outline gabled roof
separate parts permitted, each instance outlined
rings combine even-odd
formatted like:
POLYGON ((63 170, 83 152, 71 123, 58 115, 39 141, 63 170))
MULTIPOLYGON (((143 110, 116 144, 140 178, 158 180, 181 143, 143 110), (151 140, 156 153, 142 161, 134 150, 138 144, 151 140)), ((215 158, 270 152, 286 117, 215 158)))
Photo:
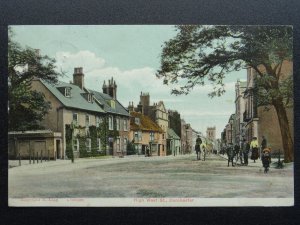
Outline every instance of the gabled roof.
POLYGON ((110 96, 106 94, 92 90, 87 90, 94 94, 94 96, 104 107, 104 111, 109 113, 121 115, 130 117, 129 116, 129 114, 127 110, 122 105, 118 100, 114 99, 110 96), (115 108, 111 107, 110 102, 112 99, 115 103, 115 108))
POLYGON ((101 108, 99 104, 94 101, 90 102, 88 102, 83 95, 87 93, 76 85, 72 84, 63 82, 59 82, 59 83, 54 85, 40 79, 40 80, 53 95, 66 107, 96 112, 105 113, 105 111, 101 108), (72 89, 71 90, 71 97, 65 97, 63 93, 60 90, 67 87, 72 89))
POLYGON ((142 114, 143 113, 134 112, 132 112, 130 113, 131 117, 138 118, 140 119, 140 125, 136 124, 134 119, 130 120, 130 129, 132 130, 136 130, 149 131, 158 132, 162 133, 163 131, 160 126, 159 126, 147 116, 142 114))
POLYGON ((180 137, 176 134, 174 130, 170 128, 168 128, 167 133, 167 138, 170 139, 175 139, 180 140, 180 137))

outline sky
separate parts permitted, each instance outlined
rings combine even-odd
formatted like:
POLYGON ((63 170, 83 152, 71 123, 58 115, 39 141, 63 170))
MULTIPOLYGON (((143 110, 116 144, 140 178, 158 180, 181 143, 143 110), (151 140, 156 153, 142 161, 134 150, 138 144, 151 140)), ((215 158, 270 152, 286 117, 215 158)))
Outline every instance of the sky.
POLYGON ((227 123, 230 116, 235 110, 235 84, 237 79, 246 80, 246 71, 244 70, 227 74, 224 82, 225 84, 226 92, 222 97, 210 98, 207 94, 212 91, 212 87, 209 83, 204 86, 195 87, 190 94, 177 96, 170 94, 172 86, 163 85, 163 80, 158 79, 155 75, 160 66, 160 56, 164 43, 176 35, 175 27, 171 25, 103 25, 87 26, 47 25, 34 26, 23 25, 21 26, 12 26, 14 34, 13 39, 24 47, 30 47, 36 49, 40 49, 42 56, 44 54, 56 59, 57 70, 66 72, 66 76, 60 78, 61 81, 70 82, 73 78, 74 67, 83 67, 83 71, 85 75, 85 85, 87 88, 102 92, 102 88, 103 82, 113 77, 117 85, 117 98, 126 108, 132 100, 135 106, 139 103, 140 93, 145 92, 150 94, 150 105, 161 100, 163 101, 167 109, 176 110, 181 114, 181 118, 191 125, 194 130, 199 131, 206 135, 206 128, 216 126, 217 138, 219 138, 222 131, 227 123))

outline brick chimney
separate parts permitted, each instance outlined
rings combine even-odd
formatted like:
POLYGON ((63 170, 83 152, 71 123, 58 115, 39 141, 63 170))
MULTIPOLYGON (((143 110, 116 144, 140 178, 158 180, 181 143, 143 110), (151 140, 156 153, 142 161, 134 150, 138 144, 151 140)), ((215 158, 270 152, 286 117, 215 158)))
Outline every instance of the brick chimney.
POLYGON ((76 85, 82 89, 83 89, 84 85, 84 79, 83 68, 81 67, 76 67, 78 68, 74 68, 73 80, 73 84, 76 85))

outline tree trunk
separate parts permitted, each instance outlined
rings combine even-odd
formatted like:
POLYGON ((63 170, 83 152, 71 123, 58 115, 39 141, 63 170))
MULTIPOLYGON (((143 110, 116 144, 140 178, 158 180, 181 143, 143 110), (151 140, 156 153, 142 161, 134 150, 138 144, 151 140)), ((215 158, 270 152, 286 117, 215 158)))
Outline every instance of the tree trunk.
POLYGON ((290 129, 288 120, 286 110, 281 100, 275 100, 277 101, 273 101, 273 104, 277 113, 277 115, 281 132, 282 141, 283 145, 284 158, 284 162, 290 162, 294 161, 294 153, 293 138, 292 140, 290 129))

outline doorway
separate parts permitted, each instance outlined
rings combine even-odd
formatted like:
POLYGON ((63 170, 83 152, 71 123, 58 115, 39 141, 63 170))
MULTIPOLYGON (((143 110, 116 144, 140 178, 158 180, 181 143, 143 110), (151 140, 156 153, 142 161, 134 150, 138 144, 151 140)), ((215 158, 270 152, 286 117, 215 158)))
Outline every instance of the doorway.
POLYGON ((56 140, 56 157, 57 159, 61 159, 61 153, 60 144, 60 140, 56 140))

